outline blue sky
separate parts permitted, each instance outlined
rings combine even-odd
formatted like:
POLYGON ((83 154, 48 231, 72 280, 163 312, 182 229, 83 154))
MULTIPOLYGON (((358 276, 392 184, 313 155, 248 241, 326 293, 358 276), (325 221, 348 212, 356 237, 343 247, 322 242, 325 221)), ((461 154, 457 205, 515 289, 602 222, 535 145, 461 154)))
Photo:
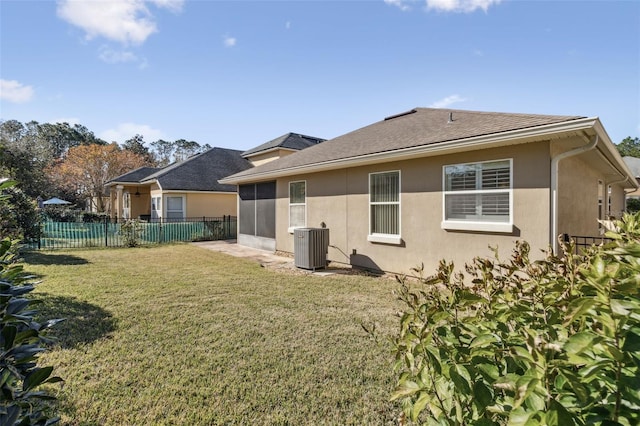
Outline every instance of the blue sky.
POLYGON ((329 139, 414 107, 446 107, 471 110, 593 116, 599 116, 613 141, 640 136, 640 1, 399 0, 339 1, 86 0, 80 1, 26 1, 0 0, 0 119, 47 122, 64 121, 83 124, 104 140, 121 142, 139 133, 147 141, 185 139, 212 146, 247 149, 291 131, 329 139))

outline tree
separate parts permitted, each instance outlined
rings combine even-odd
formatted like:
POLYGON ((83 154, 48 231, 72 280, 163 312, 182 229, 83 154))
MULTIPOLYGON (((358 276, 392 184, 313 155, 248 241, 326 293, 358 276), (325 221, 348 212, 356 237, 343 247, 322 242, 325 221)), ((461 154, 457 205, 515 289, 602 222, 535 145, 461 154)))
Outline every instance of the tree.
POLYGON ((104 200, 104 184, 114 178, 142 166, 149 165, 143 157, 128 150, 123 150, 115 143, 107 145, 83 145, 69 149, 66 156, 47 169, 47 173, 51 180, 61 187, 74 192, 88 203, 92 204, 98 212, 104 212, 106 207, 104 200))
POLYGON ((125 141, 122 146, 123 149, 130 151, 141 156, 147 160, 151 164, 155 164, 154 157, 153 153, 144 144, 143 135, 136 134, 135 136, 125 141))
POLYGON ((70 148, 82 145, 95 144, 105 145, 106 142, 98 138, 84 126, 77 124, 70 126, 67 122, 53 124, 47 123, 39 125, 38 134, 38 138, 43 140, 44 144, 49 146, 53 159, 62 158, 70 148))
POLYGON ((182 161, 195 154, 200 152, 201 147, 197 142, 193 141, 188 141, 184 139, 179 139, 174 142, 175 149, 174 154, 174 158, 176 162, 182 161))
POLYGON ((640 138, 636 137, 632 139, 629 135, 618 144, 616 146, 619 152, 623 156, 629 156, 633 157, 640 158, 640 138))
POLYGON ((151 146, 155 154, 156 160, 156 165, 162 167, 166 166, 170 164, 175 150, 175 146, 173 142, 163 140, 159 138, 159 140, 152 142, 151 146))
POLYGON ((34 120, 24 124, 16 120, 0 121, 0 171, 19 182, 20 188, 29 196, 34 198, 38 196, 46 198, 51 195, 63 196, 61 188, 53 188, 43 171, 55 161, 63 157, 70 148, 82 145, 95 144, 107 144, 102 140, 98 138, 84 126, 78 124, 58 123, 54 124, 48 123, 40 124, 34 120))

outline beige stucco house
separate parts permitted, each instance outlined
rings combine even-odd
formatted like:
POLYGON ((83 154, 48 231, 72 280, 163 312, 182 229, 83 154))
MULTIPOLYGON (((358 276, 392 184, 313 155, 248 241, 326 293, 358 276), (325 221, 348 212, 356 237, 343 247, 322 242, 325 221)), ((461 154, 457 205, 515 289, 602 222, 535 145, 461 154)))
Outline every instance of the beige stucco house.
POLYGON ((329 260, 376 270, 403 273, 424 262, 427 271, 434 269, 440 259, 453 260, 460 267, 475 256, 490 254, 487 246, 498 246, 503 256, 508 256, 515 240, 527 240, 531 245, 533 255, 555 243, 557 235, 598 236, 600 232, 598 219, 620 216, 624 209, 625 191, 637 189, 638 183, 618 153, 598 118, 590 117, 497 113, 442 109, 416 108, 300 151, 223 178, 220 183, 238 185, 238 244, 287 252, 294 252, 293 230, 298 227, 328 227, 330 234, 329 260))
POLYGON ((109 194, 109 211, 112 219, 179 220, 207 217, 237 216, 237 189, 235 185, 221 184, 219 179, 263 163, 286 156, 324 141, 324 139, 293 133, 288 133, 244 152, 225 148, 214 148, 163 168, 142 167, 115 178, 106 184, 109 194))
POLYGON ((163 220, 179 221, 191 218, 236 216, 236 188, 232 185, 219 184, 218 180, 223 177, 252 167, 251 163, 242 157, 242 151, 220 148, 214 148, 193 156, 181 162, 174 163, 163 168, 143 167, 113 179, 106 184, 110 195, 110 214, 112 218, 126 219, 163 220))

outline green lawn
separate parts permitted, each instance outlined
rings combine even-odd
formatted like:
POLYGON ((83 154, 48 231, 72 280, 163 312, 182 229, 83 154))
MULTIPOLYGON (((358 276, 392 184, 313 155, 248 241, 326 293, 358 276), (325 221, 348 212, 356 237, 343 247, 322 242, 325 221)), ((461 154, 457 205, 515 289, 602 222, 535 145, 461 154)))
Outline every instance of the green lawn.
POLYGON ((320 277, 271 271, 256 263, 188 245, 172 245, 148 248, 99 250, 77 250, 36 253, 27 256, 27 269, 43 280, 34 294, 46 302, 39 309, 43 318, 66 317, 67 321, 56 326, 59 343, 41 357, 41 365, 54 365, 54 372, 65 380, 63 387, 54 387, 64 424, 89 425, 338 424, 393 424, 401 411, 387 400, 394 386, 389 342, 374 343, 361 328, 361 323, 376 323, 384 335, 395 330, 399 305, 392 293, 397 284, 392 279, 357 276, 320 277))

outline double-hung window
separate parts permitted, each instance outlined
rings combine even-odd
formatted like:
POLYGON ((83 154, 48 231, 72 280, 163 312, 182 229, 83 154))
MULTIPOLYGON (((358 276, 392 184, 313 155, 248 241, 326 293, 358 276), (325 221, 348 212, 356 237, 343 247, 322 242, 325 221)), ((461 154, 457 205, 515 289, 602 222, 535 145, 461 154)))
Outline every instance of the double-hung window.
POLYGON ((289 182, 289 231, 293 233, 293 229, 307 226, 306 225, 306 181, 289 182))
POLYGON ((442 227, 447 229, 495 232, 512 232, 513 224, 512 173, 512 159, 451 165, 444 166, 444 210, 442 227))
POLYGON ((166 220, 184 220, 184 198, 181 196, 167 196, 165 200, 166 200, 166 220))
POLYGON ((369 178, 369 218, 370 228, 368 237, 368 241, 375 242, 393 244, 401 244, 400 227, 400 171, 389 171, 378 173, 370 173, 369 178))

